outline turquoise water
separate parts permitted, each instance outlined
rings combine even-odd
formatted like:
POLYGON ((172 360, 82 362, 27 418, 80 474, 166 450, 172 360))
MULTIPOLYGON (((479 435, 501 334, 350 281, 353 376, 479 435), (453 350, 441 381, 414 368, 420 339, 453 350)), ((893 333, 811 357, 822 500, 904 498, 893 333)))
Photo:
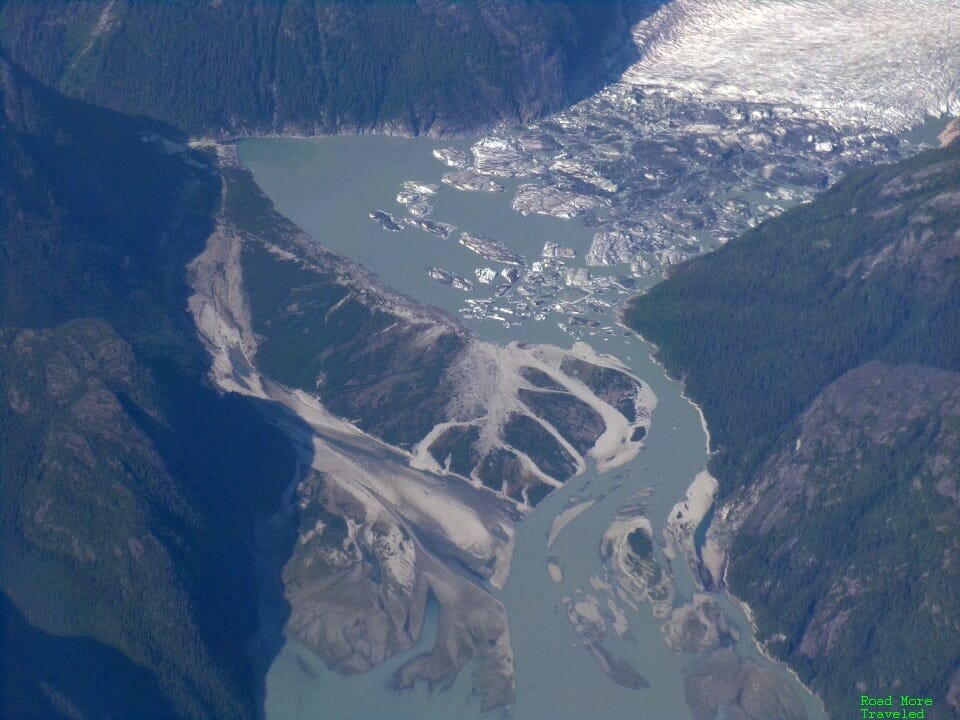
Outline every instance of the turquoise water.
MULTIPOLYGON (((603 475, 589 470, 549 497, 519 526, 511 576, 500 596, 507 607, 516 668, 517 696, 514 707, 485 717, 578 719, 583 718, 689 718, 681 676, 682 668, 697 656, 671 652, 648 605, 628 614, 632 633, 628 640, 608 640, 606 648, 630 661, 652 686, 638 691, 613 684, 583 647, 559 602, 579 588, 591 593, 589 579, 600 572, 599 541, 615 514, 640 489, 651 485, 653 492, 643 500, 658 536, 670 510, 706 463, 706 441, 697 411, 649 357, 650 348, 636 338, 619 333, 583 337, 599 351, 616 355, 653 389, 659 399, 646 447, 633 462, 603 475), (598 501, 565 528, 550 551, 546 539, 553 518, 572 501, 592 498, 598 501), (547 556, 559 556, 564 575, 562 583, 553 583, 546 569, 547 556)), ((463 305, 464 293, 428 278, 424 268, 436 265, 474 280, 473 268, 491 265, 456 243, 460 230, 492 236, 535 261, 546 239, 575 249, 582 259, 593 232, 576 222, 541 216, 522 217, 511 209, 513 181, 502 194, 468 193, 443 186, 432 199, 432 219, 456 224, 459 230, 446 242, 415 228, 388 234, 367 216, 378 208, 401 218, 406 212, 394 199, 404 179, 436 183, 448 169, 430 156, 436 141, 375 136, 306 139, 266 139, 241 142, 240 157, 278 209, 318 241, 362 263, 394 289, 454 314, 463 305)), ((432 692, 424 686, 398 695, 386 689, 392 671, 432 644, 435 614, 417 648, 366 674, 345 678, 329 671, 306 650, 289 641, 272 666, 267 679, 266 714, 268 720, 300 718, 428 719, 480 717, 479 699, 471 695, 469 666, 449 689, 432 692)), ((568 348, 572 341, 552 318, 511 327, 492 321, 465 321, 484 341, 548 343, 568 348)), ((737 653, 754 659, 787 679, 801 696, 811 718, 823 717, 818 704, 783 669, 769 664, 752 648, 747 620, 727 597, 717 598, 742 635, 737 653)), ((678 559, 672 564, 678 603, 689 599, 696 586, 684 562, 678 559)), ((603 323, 616 323, 612 308, 603 323)), ((489 288, 477 288, 473 295, 489 294, 489 288)))

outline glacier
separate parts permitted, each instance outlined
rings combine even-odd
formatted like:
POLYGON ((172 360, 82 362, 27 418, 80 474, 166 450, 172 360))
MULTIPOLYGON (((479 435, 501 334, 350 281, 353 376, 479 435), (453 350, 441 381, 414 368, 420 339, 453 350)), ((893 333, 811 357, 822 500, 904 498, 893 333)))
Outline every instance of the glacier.
POLYGON ((960 58, 960 4, 951 0, 857 0, 841 2, 830 0, 675 0, 634 29, 634 39, 644 56, 624 74, 622 81, 628 85, 698 96, 704 99, 791 105, 838 128, 849 124, 895 132, 902 131, 922 121, 926 114, 957 114, 960 109, 960 77, 956 61, 960 58))
POLYGON ((897 159, 924 147, 903 139, 903 134, 929 118, 960 114, 960 2, 956 0, 672 0, 632 29, 639 58, 617 81, 566 110, 525 128, 499 128, 458 156, 465 172, 490 177, 521 177, 513 208, 522 213, 538 212, 581 221, 597 230, 585 261, 591 265, 630 264, 635 276, 658 272, 665 266, 714 248, 794 204, 805 201, 855 167, 897 159))

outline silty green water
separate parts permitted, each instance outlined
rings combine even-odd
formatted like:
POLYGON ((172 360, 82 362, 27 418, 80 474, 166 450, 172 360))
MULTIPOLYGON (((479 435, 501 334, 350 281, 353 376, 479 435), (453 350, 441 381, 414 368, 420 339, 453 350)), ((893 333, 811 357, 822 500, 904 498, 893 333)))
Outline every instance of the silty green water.
MULTIPOLYGON (((600 669, 574 631, 560 603, 579 589, 591 594, 589 579, 600 572, 599 541, 614 515, 644 486, 654 490, 644 501, 658 535, 673 505, 682 499, 689 484, 706 463, 706 440, 697 410, 681 396, 681 387, 649 359, 650 347, 623 332, 582 336, 599 351, 617 356, 656 392, 658 404, 644 450, 629 464, 600 476, 593 469, 568 482, 517 527, 517 542, 510 579, 499 595, 507 607, 516 668, 517 694, 515 705, 491 716, 524 719, 634 718, 679 719, 691 717, 683 696, 682 669, 697 656, 671 652, 648 605, 628 614, 631 626, 630 639, 607 641, 606 648, 629 661, 650 682, 650 689, 630 689, 614 684, 600 669), (567 526, 549 551, 546 539, 554 516, 570 504, 596 498, 595 504, 567 526), (547 556, 560 557, 564 581, 553 583, 546 569, 547 556)), ((415 228, 388 234, 367 216, 378 208, 401 218, 406 212, 394 199, 405 179, 436 183, 447 169, 431 157, 434 140, 371 136, 308 139, 266 139, 241 142, 240 157, 278 209, 318 241, 362 263, 394 289, 454 314, 462 307, 465 293, 430 279, 424 269, 436 265, 474 280, 473 268, 498 265, 484 261, 457 243, 460 230, 491 236, 536 261, 546 239, 575 249, 582 259, 593 233, 576 222, 541 216, 522 217, 511 209, 513 180, 503 194, 460 192, 445 186, 430 200, 435 209, 430 219, 457 224, 459 230, 446 242, 415 228)), ((424 686, 399 694, 386 689, 392 671, 431 645, 435 634, 435 616, 415 649, 363 675, 345 678, 326 669, 310 652, 288 641, 267 677, 266 716, 269 720, 300 718, 428 719, 481 717, 478 699, 471 694, 470 667, 461 672, 451 688, 432 692, 424 686)), ((481 339, 496 342, 522 341, 570 347, 572 339, 557 326, 557 315, 538 323, 531 319, 511 328, 492 320, 467 322, 481 339)), ((741 612, 727 597, 717 599, 743 635, 736 651, 762 664, 791 683, 812 718, 824 717, 818 702, 782 669, 761 657, 749 641, 749 627, 741 612)), ((672 567, 678 602, 689 600, 696 586, 686 564, 677 559, 672 567)), ((490 288, 480 286, 471 295, 489 296, 490 288)), ((613 309, 604 323, 616 324, 613 309)))

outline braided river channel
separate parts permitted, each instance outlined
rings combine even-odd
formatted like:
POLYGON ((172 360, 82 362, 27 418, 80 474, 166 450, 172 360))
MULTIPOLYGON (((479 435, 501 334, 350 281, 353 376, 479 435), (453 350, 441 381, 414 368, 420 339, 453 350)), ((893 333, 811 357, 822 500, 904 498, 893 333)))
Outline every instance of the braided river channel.
MULTIPOLYGON (((684 676, 703 659, 700 653, 676 651, 665 642, 663 617, 655 617, 650 602, 611 610, 613 596, 603 589, 602 537, 619 513, 646 514, 658 542, 669 515, 707 463, 707 438, 698 409, 682 396, 682 387, 651 360, 652 348, 617 323, 617 312, 629 296, 660 279, 651 276, 590 288, 574 282, 553 289, 568 302, 582 301, 592 308, 585 323, 571 321, 569 311, 553 312, 553 301, 541 304, 540 319, 513 314, 491 284, 480 283, 477 269, 505 267, 480 257, 456 241, 461 231, 496 239, 526 258, 527 266, 539 260, 546 240, 576 251, 576 257, 562 261, 571 269, 582 269, 593 231, 577 221, 541 215, 522 216, 510 207, 517 181, 497 177, 505 192, 459 191, 439 181, 449 169, 431 155, 439 141, 378 136, 348 136, 328 138, 244 140, 238 154, 275 207, 320 243, 363 264, 395 290, 457 316, 481 339, 495 343, 542 343, 568 348, 578 340, 623 361, 658 397, 645 447, 631 462, 601 474, 592 467, 549 496, 517 526, 511 574, 502 592, 491 589, 507 606, 517 685, 515 702, 510 708, 481 713, 479 699, 472 695, 469 665, 449 688, 418 687, 399 693, 388 688, 391 672, 432 645, 436 632, 436 608, 430 613, 418 646, 365 674, 345 677, 328 670, 318 658, 289 639, 267 675, 265 709, 267 720, 353 718, 368 720, 489 717, 525 719, 649 718, 656 720, 695 718, 685 695, 684 676), (389 233, 369 216, 379 209, 399 220, 409 215, 395 198, 406 180, 434 186, 429 219, 458 226, 447 240, 411 226, 389 233), (597 610, 607 626, 628 624, 626 633, 606 632, 605 657, 623 659, 648 685, 633 688, 613 682, 570 617, 571 606, 597 610), (470 282, 467 290, 437 280, 426 272, 433 266, 470 282), (557 515, 576 506, 582 510, 548 542, 557 515), (469 311, 471 298, 486 310, 483 318, 469 311)), ((753 644, 751 625, 738 604, 724 593, 706 593, 722 611, 730 630, 726 650, 765 669, 783 682, 799 717, 824 718, 820 703, 784 668, 767 660, 753 644)), ((700 590, 681 552, 670 559, 659 541, 653 548, 659 563, 673 578, 673 607, 689 603, 700 590)), ((591 268, 595 278, 625 273, 619 268, 591 268)), ((468 141, 443 141, 442 147, 469 150, 468 141)))

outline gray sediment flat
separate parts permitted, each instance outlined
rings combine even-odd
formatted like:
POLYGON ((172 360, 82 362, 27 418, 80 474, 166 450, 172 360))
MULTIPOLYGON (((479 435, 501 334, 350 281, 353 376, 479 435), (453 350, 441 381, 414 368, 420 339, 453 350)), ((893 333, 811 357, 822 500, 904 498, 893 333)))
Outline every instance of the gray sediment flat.
MULTIPOLYGON (((562 600, 579 588, 592 593, 590 582, 602 569, 599 541, 618 511, 634 502, 637 491, 650 485, 652 492, 643 499, 657 537, 671 510, 706 462, 705 438, 698 411, 682 397, 680 384, 670 381, 648 357, 651 349, 637 338, 620 332, 581 336, 597 350, 621 358, 659 398, 644 450, 628 464, 600 475, 592 466, 546 498, 517 528, 512 573, 499 595, 507 608, 517 683, 516 700, 506 713, 506 718, 596 718, 600 707, 605 718, 662 717, 693 718, 684 695, 684 673, 696 655, 675 653, 665 644, 660 621, 644 606, 629 612, 630 635, 622 639, 609 634, 599 655, 617 660, 619 683, 612 681, 561 609, 562 600), (565 526, 548 549, 551 524, 573 499, 595 503, 565 526), (550 556, 561 558, 563 570, 562 582, 552 580, 546 567, 550 556)), ((462 307, 464 292, 429 279, 423 268, 437 266, 468 278, 483 261, 452 239, 443 240, 414 227, 387 234, 368 218, 369 208, 383 208, 400 217, 404 208, 391 202, 406 179, 437 182, 448 169, 432 157, 433 140, 362 136, 302 140, 278 139, 243 141, 239 156, 278 209, 318 241, 364 264, 394 289, 454 314, 462 307)), ((478 699, 471 694, 470 667, 444 692, 432 692, 423 684, 399 694, 387 688, 395 669, 430 647, 436 634, 436 618, 428 616, 423 636, 413 649, 362 675, 343 677, 305 655, 305 649, 289 642, 272 666, 267 679, 266 716, 269 720, 296 718, 430 719, 483 717, 478 699)), ((433 220, 455 223, 462 231, 498 238, 509 248, 531 259, 539 257, 545 241, 572 248, 583 258, 593 233, 581 224, 538 215, 523 218, 510 207, 512 193, 466 193, 444 185, 431 199, 433 220)), ((513 324, 466 320, 471 330, 484 340, 571 346, 571 336, 552 321, 527 320, 513 324)), ((801 698, 809 718, 821 717, 815 699, 808 697, 786 671, 768 662, 752 647, 747 620, 726 597, 716 599, 743 639, 736 651, 788 683, 801 698)), ((697 588, 685 562, 680 558, 671 564, 678 602, 688 602, 697 588)), ((616 327, 615 305, 607 308, 604 323, 616 327)), ((658 547, 657 557, 665 567, 670 565, 658 547)), ((512 190, 517 184, 510 179, 498 178, 512 190)), ((475 290, 490 293, 490 285, 475 290)))

